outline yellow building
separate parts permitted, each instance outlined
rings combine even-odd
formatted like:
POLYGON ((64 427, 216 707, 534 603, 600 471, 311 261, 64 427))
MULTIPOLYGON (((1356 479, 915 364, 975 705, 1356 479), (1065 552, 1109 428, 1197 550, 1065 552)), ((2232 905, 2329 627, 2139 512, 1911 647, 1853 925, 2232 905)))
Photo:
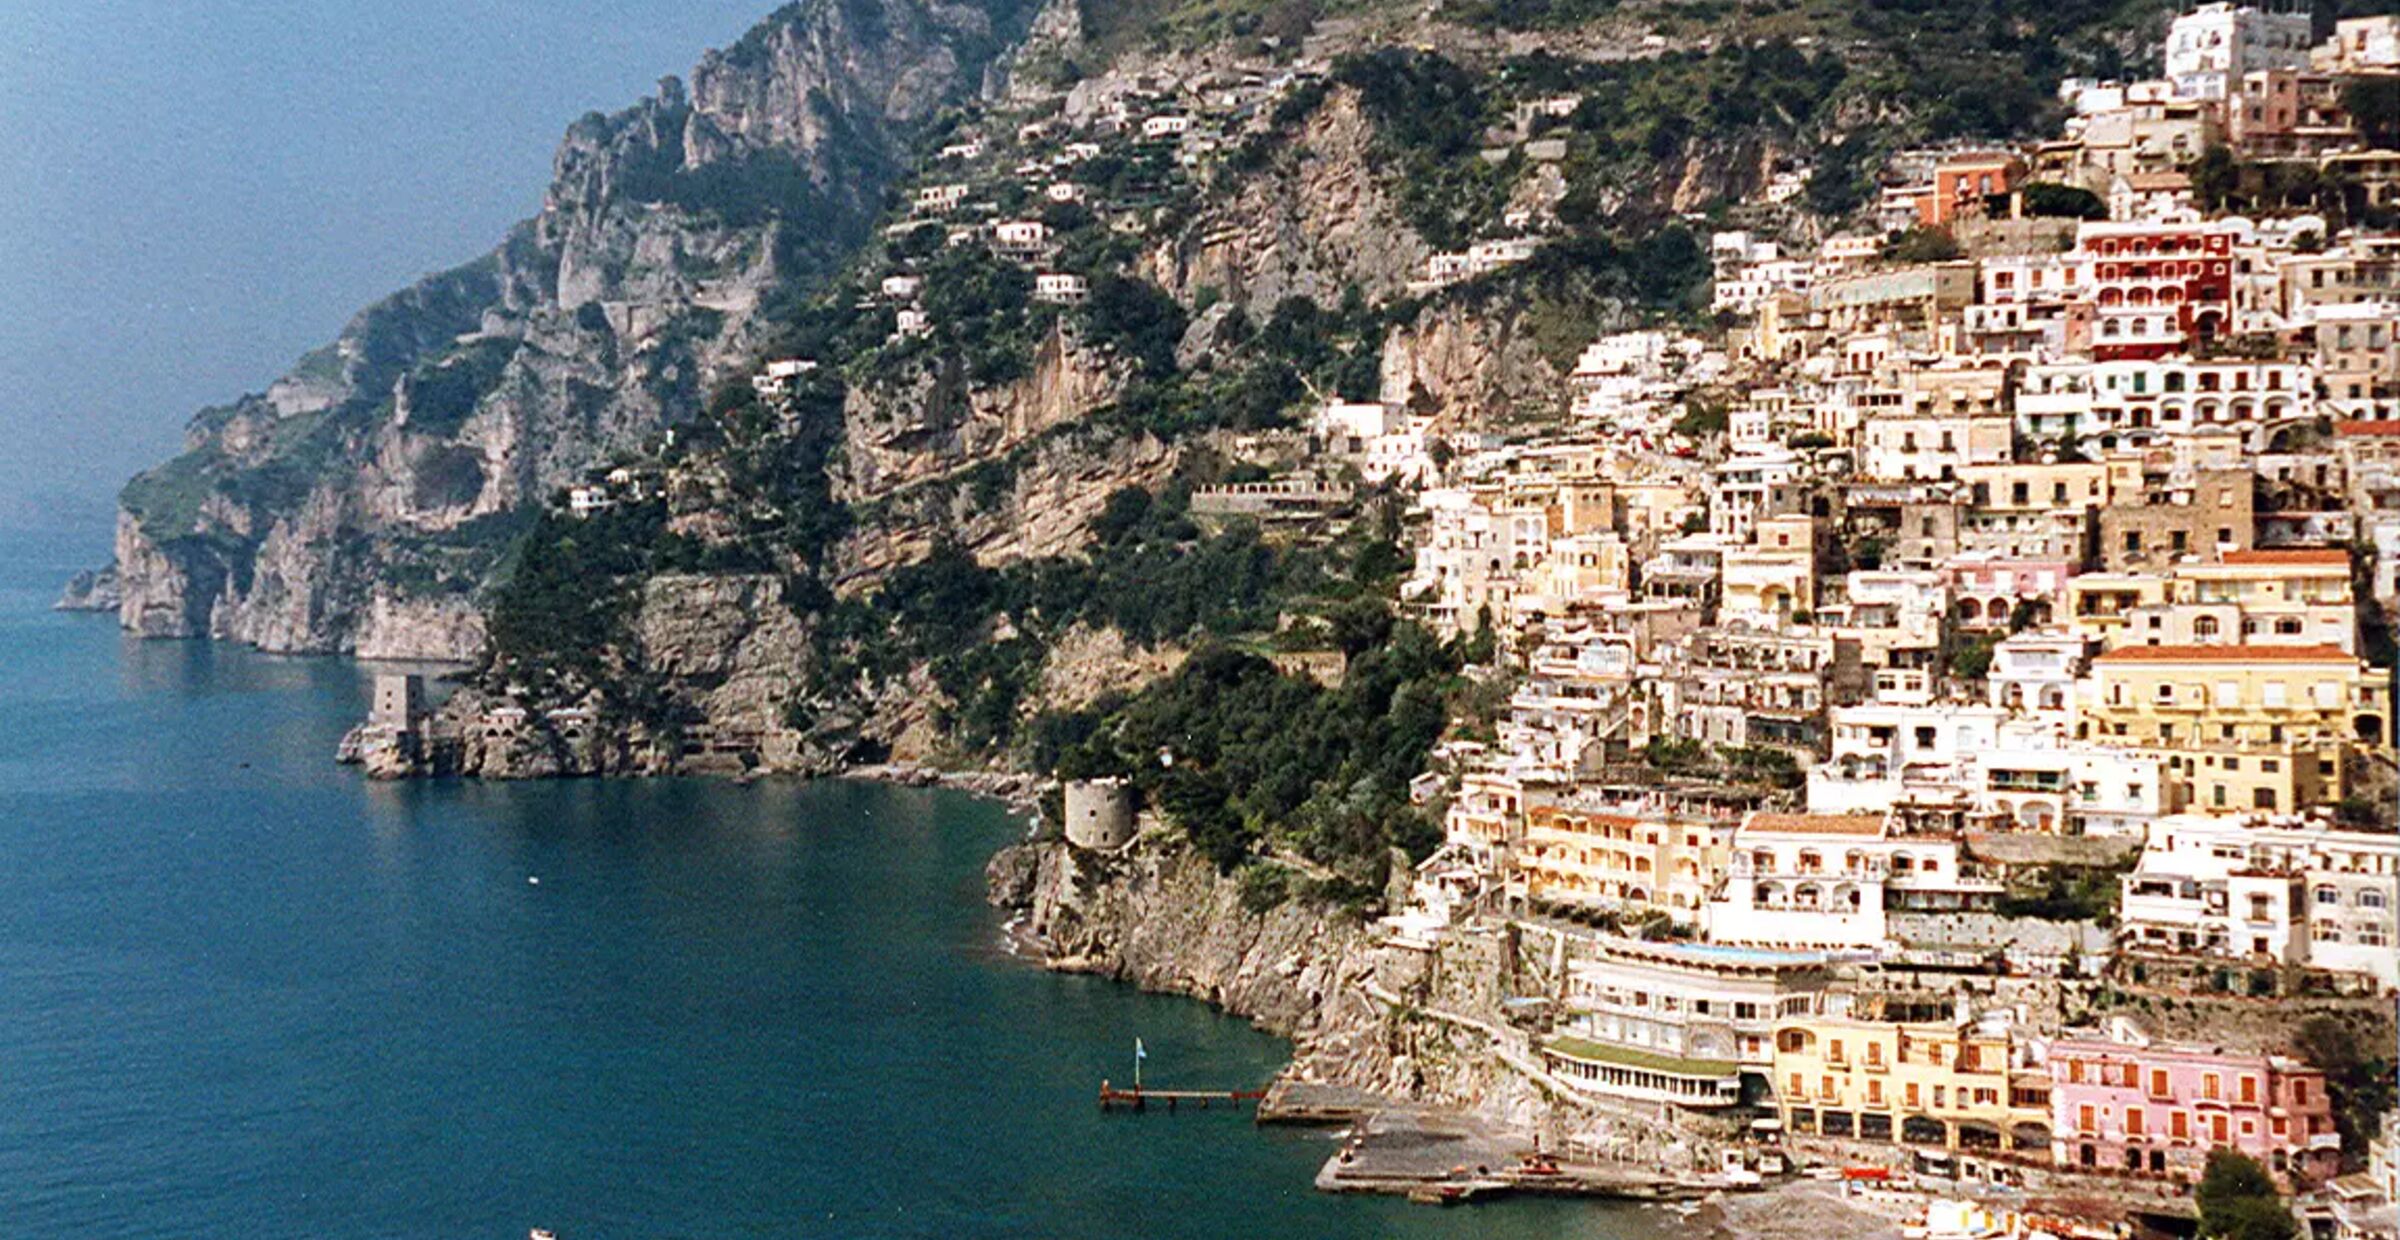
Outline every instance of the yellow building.
POLYGON ((1777 1027, 1771 1079, 1783 1124, 1793 1133, 1963 1148, 2049 1150, 2049 1082, 2042 1072, 2015 1069, 2006 1030, 1939 1023, 1891 1023, 1835 1018, 1809 1018, 1782 1022, 1777 1027))
POLYGON ((1679 922, 1695 920, 1715 876, 1723 872, 1729 852, 1729 832, 1704 820, 1637 817, 1620 813, 1536 804, 1525 811, 1525 835, 1516 857, 1528 899, 1555 903, 1665 911, 1679 922))
POLYGON ((2138 640, 2129 636, 2140 611, 2167 603, 2171 584, 2162 576, 2143 574, 2086 573, 2070 577, 2066 583, 2068 598, 2068 629, 2074 636, 2097 641, 2106 649, 2138 640))
POLYGON ((2360 749, 2386 746, 2389 697, 2385 679, 2336 646, 2123 645, 2096 658, 2078 701, 2077 737, 2101 743, 2160 752, 2169 762, 2169 778, 2180 785, 2170 803, 2203 812, 2293 811, 2330 803, 2344 794, 2345 758, 2360 749))

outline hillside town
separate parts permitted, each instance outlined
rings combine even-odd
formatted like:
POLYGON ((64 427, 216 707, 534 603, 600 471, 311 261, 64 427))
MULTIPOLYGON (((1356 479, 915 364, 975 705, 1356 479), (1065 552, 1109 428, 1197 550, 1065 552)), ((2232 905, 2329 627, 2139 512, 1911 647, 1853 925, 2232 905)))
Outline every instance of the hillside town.
MULTIPOLYGON (((1407 546, 1397 610, 1465 650, 1493 708, 1446 735, 1408 794, 1441 836, 1374 930, 1385 949, 1434 960, 1458 944, 1547 944, 1550 967, 1509 980, 1488 1032, 1509 1069, 1603 1120, 1607 1143, 1665 1131, 1829 1165, 1907 1170, 1960 1190, 2117 1204, 2100 1217, 2185 1218, 2215 1150, 2247 1154, 2323 1240, 2400 1236, 2400 1139, 2390 1107, 2400 956, 2394 617, 2400 616, 2400 138, 2385 108, 2400 77, 2400 17, 2344 19, 2320 42, 2307 11, 2210 1, 2173 17, 2158 79, 2065 81, 2063 130, 2032 144, 1912 148, 1885 159, 1862 227, 1827 233, 1802 200, 1812 169, 1780 166, 1751 200, 1706 216, 1707 316, 1659 317, 1589 339, 1558 407, 1466 420, 1393 364, 1307 397, 1305 423, 1219 429, 1208 446, 1232 467, 1187 496, 1199 524, 1251 523, 1278 546, 1332 545, 1371 503, 1392 503, 1407 546)), ((898 203, 848 301, 869 348, 771 360, 747 384, 786 421, 829 372, 895 374, 954 349, 978 382, 1037 349, 1102 348, 1135 365, 1217 335, 1234 308, 1207 303, 1156 341, 1122 274, 1135 248, 1277 124, 1323 101, 1329 65, 1306 56, 1084 79, 1013 124, 961 123, 898 203)), ((461 769, 418 750, 507 749, 540 728, 585 746, 592 710, 497 703, 472 720, 429 720, 408 681, 392 681, 353 751, 380 773, 461 769)), ((1555 202, 1530 200, 1405 272, 1410 296, 1441 296, 1539 260, 1558 227, 1555 202)), ((682 753, 767 770, 798 765, 814 717, 680 726, 682 753)), ((1095 855, 1125 849, 1145 819, 1120 779, 1066 779, 1065 839, 1095 855)), ((1580 106, 1569 96, 1522 100, 1475 157, 1538 169, 1567 155, 1544 127, 1580 106)), ((564 498, 576 520, 678 491, 672 471, 647 459, 596 470, 564 498)), ((1338 684, 1343 651, 1275 648, 1277 670, 1338 684)))
MULTIPOLYGON (((1662 327, 1603 335, 1582 354, 1560 431, 1459 433, 1397 393, 1321 406, 1302 469, 1199 500, 1247 502, 1299 525, 1350 497, 1315 478, 1397 488, 1411 497, 1414 558, 1404 604, 1440 632, 1489 639, 1506 700, 1487 736, 1445 742, 1415 794, 1442 814, 1445 844, 1416 871, 1414 903, 1383 926, 1402 945, 1542 932, 1564 963, 1545 991, 1515 999, 1548 1083, 1601 1107, 1682 1121, 1747 1114, 1756 1136, 1841 1158, 1904 1153, 1980 1184, 2079 1183, 2088 1195, 2189 1192, 2212 1149, 2239 1149, 2269 1170, 2319 1237, 2392 1236, 2397 1157, 2391 1115, 2335 1118, 2356 1084, 2303 1054, 2282 1015, 2313 1006, 2375 1014, 2388 1077, 2391 997, 2400 990, 2391 622, 2400 594, 2400 151, 2342 108, 2345 84, 2400 75, 2400 18, 2348 20, 2315 44, 2307 12, 2208 2, 2173 19, 2162 79, 2066 83, 2067 129, 2030 147, 1909 151, 1886 167, 1877 232, 1795 236, 1771 192, 1709 246, 1720 333, 1662 327), (2338 179, 2352 196, 2347 225, 2243 187, 2338 179)), ((1439 259, 1424 280, 1441 284, 1526 255, 1505 246, 1439 259)))

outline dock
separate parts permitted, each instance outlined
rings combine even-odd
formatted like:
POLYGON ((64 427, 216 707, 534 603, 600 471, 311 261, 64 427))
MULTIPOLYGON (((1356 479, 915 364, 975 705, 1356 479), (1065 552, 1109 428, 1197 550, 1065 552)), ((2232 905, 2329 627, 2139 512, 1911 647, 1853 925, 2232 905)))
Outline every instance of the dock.
POLYGON ((1128 1089, 1114 1087, 1106 1080, 1101 1083, 1098 1095, 1099 1106, 1104 1111, 1123 1109, 1142 1112, 1157 1104, 1172 1112, 1186 1105, 1202 1109, 1218 1106, 1231 1107, 1254 1106, 1266 1097, 1266 1090, 1213 1090, 1157 1089, 1138 1086, 1128 1089))

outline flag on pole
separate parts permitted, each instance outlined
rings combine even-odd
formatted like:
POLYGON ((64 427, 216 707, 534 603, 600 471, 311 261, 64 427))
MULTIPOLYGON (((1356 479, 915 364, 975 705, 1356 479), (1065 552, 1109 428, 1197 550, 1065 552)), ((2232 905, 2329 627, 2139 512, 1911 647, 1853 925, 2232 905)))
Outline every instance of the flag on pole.
POLYGON ((1146 1058, 1146 1051, 1141 1040, 1137 1035, 1134 1048, 1134 1055, 1137 1061, 1146 1058))
POLYGON ((1135 1088, 1138 1092, 1141 1087, 1141 1073, 1142 1063, 1146 1056, 1146 1052, 1141 1039, 1137 1036, 1134 1047, 1134 1064, 1135 1088))

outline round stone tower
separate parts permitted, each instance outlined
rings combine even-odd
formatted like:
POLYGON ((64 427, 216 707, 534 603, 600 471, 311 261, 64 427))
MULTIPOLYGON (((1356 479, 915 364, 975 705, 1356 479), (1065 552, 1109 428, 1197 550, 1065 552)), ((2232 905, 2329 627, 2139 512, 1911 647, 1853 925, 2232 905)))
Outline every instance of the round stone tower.
POLYGON ((1064 830, 1069 843, 1086 849, 1113 850, 1127 844, 1136 833, 1132 791, 1122 778, 1070 781, 1064 787, 1064 830))

